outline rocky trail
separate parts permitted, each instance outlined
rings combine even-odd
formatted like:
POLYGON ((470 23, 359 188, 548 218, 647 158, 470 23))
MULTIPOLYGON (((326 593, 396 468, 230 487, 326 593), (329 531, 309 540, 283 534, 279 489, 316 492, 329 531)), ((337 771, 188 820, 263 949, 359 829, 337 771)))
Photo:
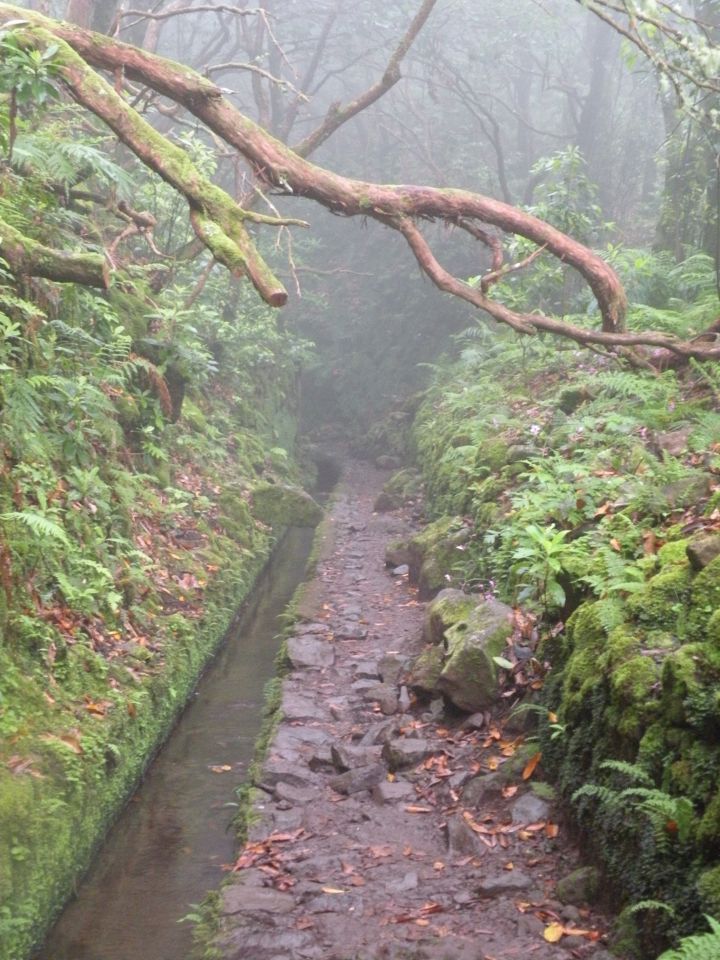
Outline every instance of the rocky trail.
POLYGON ((327 549, 300 605, 300 617, 287 647, 293 669, 283 682, 282 716, 263 767, 248 840, 222 893, 219 930, 213 944, 225 960, 379 960, 384 957, 446 960, 571 960, 608 960, 603 919, 584 904, 587 872, 577 872, 577 854, 556 810, 534 791, 521 735, 506 733, 499 718, 446 713, 442 700, 418 702, 405 684, 407 664, 422 645, 424 607, 406 577, 385 569, 384 552, 388 540, 409 533, 413 523, 409 510, 377 515, 372 506, 387 474, 366 464, 350 463, 331 511, 327 549))

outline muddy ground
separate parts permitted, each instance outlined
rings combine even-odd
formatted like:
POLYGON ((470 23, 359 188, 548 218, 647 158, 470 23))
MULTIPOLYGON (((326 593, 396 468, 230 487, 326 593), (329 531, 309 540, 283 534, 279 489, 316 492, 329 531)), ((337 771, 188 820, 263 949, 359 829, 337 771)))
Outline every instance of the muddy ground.
POLYGON ((255 822, 222 895, 220 932, 215 943, 225 960, 372 960, 406 958, 441 960, 571 960, 610 960, 604 940, 606 921, 584 905, 581 887, 558 900, 555 884, 577 867, 577 853, 558 812, 532 788, 541 768, 527 779, 527 754, 517 733, 505 730, 501 717, 481 718, 445 713, 442 702, 417 702, 403 682, 408 661, 422 644, 423 605, 405 576, 395 575, 384 566, 385 545, 414 528, 413 507, 387 514, 373 513, 373 503, 387 475, 366 464, 349 463, 330 518, 332 548, 320 562, 288 649, 294 668, 283 684, 282 718, 260 778, 255 822))

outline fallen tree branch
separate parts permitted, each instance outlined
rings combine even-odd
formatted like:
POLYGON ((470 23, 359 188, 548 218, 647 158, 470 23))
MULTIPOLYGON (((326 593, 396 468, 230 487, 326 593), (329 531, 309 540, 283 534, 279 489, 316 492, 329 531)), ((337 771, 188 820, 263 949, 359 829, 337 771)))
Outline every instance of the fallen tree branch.
POLYGON ((72 253, 53 249, 25 235, 3 220, 0 220, 0 255, 7 263, 14 274, 21 277, 36 277, 64 283, 75 283, 105 289, 109 288, 110 278, 109 266, 104 255, 92 253, 72 253))

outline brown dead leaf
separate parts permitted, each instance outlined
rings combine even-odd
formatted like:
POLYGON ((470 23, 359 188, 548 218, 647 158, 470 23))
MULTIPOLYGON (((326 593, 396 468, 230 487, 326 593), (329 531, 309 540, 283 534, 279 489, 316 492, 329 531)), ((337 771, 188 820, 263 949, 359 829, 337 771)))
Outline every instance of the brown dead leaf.
POLYGON ((432 808, 418 805, 406 805, 404 808, 405 811, 412 814, 423 814, 432 812, 432 808))
POLYGON ((332 887, 328 886, 321 888, 323 893, 330 895, 343 895, 348 892, 340 888, 332 887))
POLYGON ((559 833, 560 829, 559 825, 548 821, 545 826, 545 832, 547 837, 553 839, 557 837, 559 833))
POLYGON ((515 796, 518 790, 518 785, 511 785, 503 788, 502 793, 503 796, 506 800, 515 796))
POLYGON ((528 761, 522 772, 522 779, 527 780, 532 776, 538 765, 542 757, 542 752, 538 750, 528 761))
POLYGON ((232 766, 225 764, 217 764, 215 765, 210 765, 209 768, 210 771, 217 774, 228 772, 232 771, 232 766))

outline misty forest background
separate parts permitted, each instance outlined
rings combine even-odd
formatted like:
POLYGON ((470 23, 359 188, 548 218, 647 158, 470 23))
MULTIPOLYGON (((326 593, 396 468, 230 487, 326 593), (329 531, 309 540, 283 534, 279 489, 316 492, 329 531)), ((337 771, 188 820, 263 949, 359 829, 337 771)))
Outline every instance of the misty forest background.
MULTIPOLYGON (((21 4, 24 10, 65 19, 187 65, 217 84, 237 110, 326 170, 373 184, 430 184, 490 196, 552 225, 615 268, 628 299, 627 328, 600 321, 595 287, 524 230, 506 232, 431 209, 404 217, 361 196, 353 212, 293 185, 293 170, 270 174, 131 69, 103 73, 118 94, 191 161, 182 176, 211 180, 253 213, 310 225, 250 225, 250 237, 290 295, 282 311, 266 305, 251 284, 217 262, 227 255, 188 218, 188 199, 119 141, 71 85, 64 35, 32 41, 18 8, 0 4, 0 935, 1 959, 28 953, 186 698, 203 664, 290 514, 275 493, 313 481, 307 438, 327 447, 348 436, 352 452, 401 468, 385 490, 390 507, 423 492, 429 528, 421 545, 427 592, 452 582, 521 605, 536 652, 536 674, 504 677, 536 705, 545 762, 596 860, 616 887, 621 956, 654 957, 720 916, 720 398, 718 297, 720 290, 720 2, 644 0, 398 0, 267 0, 262 7, 175 0, 126 4, 72 0, 21 4), (457 286, 444 296, 408 246, 415 222, 457 286), (472 307, 489 294, 511 320, 500 324, 472 307), (581 332, 571 338, 542 331, 547 317, 581 332), (518 319, 541 328, 530 336, 510 328, 518 319)), ((678 955, 718 956, 719 929, 678 955)))

